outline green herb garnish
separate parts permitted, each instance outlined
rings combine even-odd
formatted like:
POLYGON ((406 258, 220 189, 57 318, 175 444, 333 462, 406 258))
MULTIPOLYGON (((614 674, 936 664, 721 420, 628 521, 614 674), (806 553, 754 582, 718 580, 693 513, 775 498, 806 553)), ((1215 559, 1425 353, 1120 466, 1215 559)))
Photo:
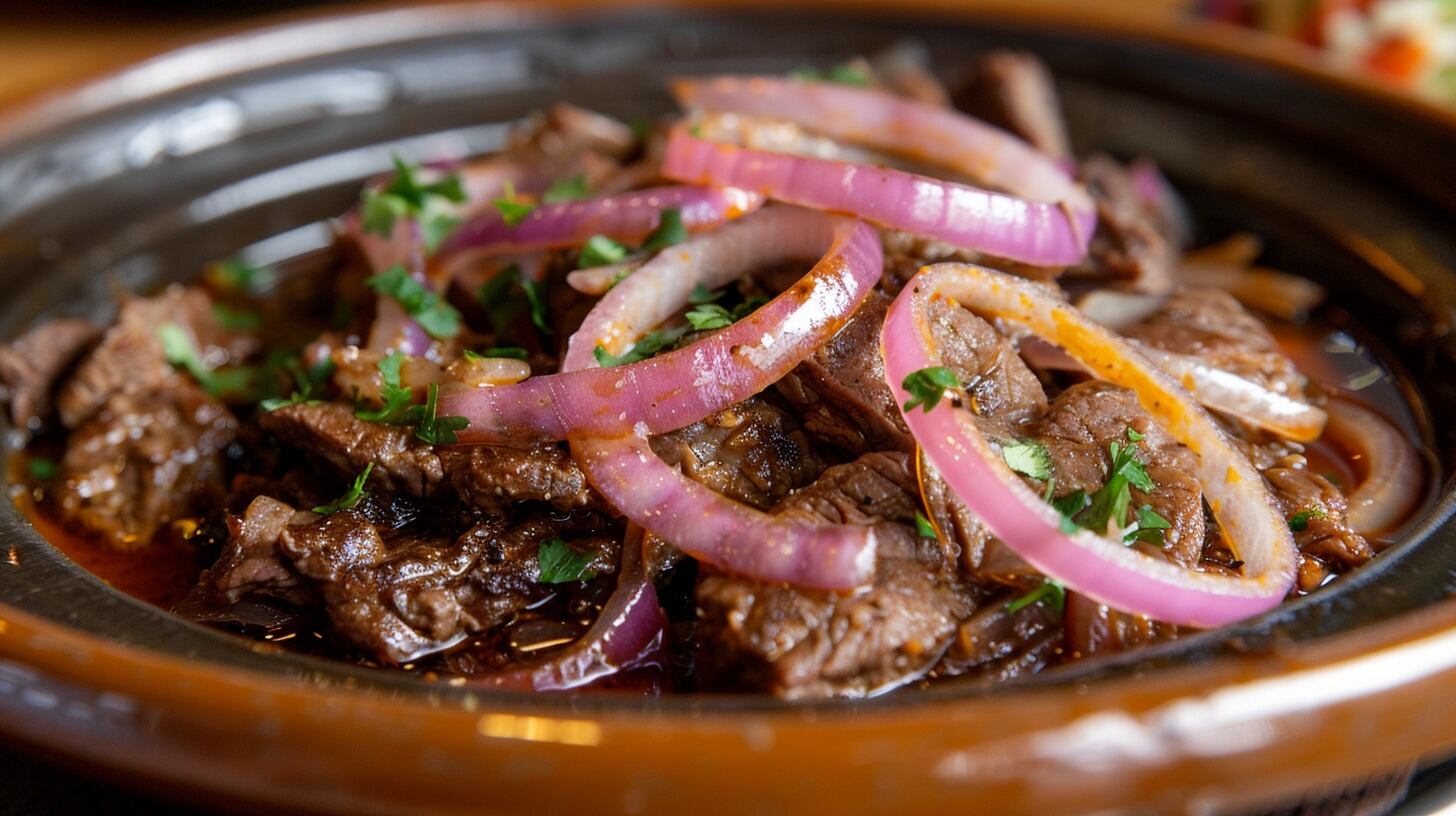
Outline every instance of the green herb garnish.
POLYGON ((433 254, 448 235, 461 221, 451 213, 449 204, 466 202, 467 198, 459 176, 453 173, 438 181, 423 185, 418 178, 420 167, 409 163, 395 153, 392 157, 396 172, 390 183, 382 188, 369 188, 362 194, 361 211, 364 231, 388 238, 392 235, 397 221, 411 218, 417 225, 428 253, 433 254))
POLYGON ((293 356, 283 362, 283 367, 294 379, 295 387, 290 396, 286 398, 271 398, 262 400, 259 405, 262 410, 270 412, 286 405, 313 404, 320 402, 324 387, 334 372, 336 367, 332 359, 325 357, 307 370, 303 369, 297 357, 293 356))
POLYGON ((163 347, 164 357, 169 364, 185 371, 207 392, 215 396, 227 395, 242 396, 257 393, 262 387, 264 371, 256 366, 241 366, 214 370, 203 361, 190 334, 177 323, 165 323, 157 328, 156 334, 163 347))
POLYGON ((931 539, 938 539, 938 535, 934 526, 927 517, 917 511, 915 514, 915 525, 917 534, 920 538, 931 539))
POLYGON ((811 66, 804 66, 790 70, 790 77, 804 81, 825 81, 857 87, 868 87, 870 83, 870 78, 865 72, 851 63, 842 63, 830 67, 826 72, 811 66))
POLYGON ((415 437, 430 444, 454 444, 458 442, 456 431, 463 430, 469 426, 469 420, 461 416, 437 417, 438 384, 432 383, 427 387, 427 399, 424 406, 413 406, 420 409, 415 418, 415 437))
POLYGON ((52 479, 58 474, 59 470, 57 463, 47 458, 36 456, 32 456, 27 459, 26 466, 27 473, 30 478, 37 481, 44 481, 52 479))
POLYGON ((492 205, 501 215, 503 220, 508 227, 514 228, 535 210, 535 205, 518 200, 513 182, 506 181, 503 187, 503 196, 492 201, 492 205))
POLYGON ((542 202, 547 203, 557 203, 569 201, 587 199, 590 194, 588 183, 585 174, 578 174, 567 178, 558 180, 551 185, 542 196, 542 202))
POLYGON ((1312 507, 1299 510, 1288 519, 1288 527, 1293 532, 1302 532, 1307 529, 1310 521, 1316 519, 1328 519, 1328 512, 1322 507, 1312 507))
POLYGON ((1170 522, 1152 509, 1150 505, 1145 504, 1136 509, 1136 529, 1124 532, 1124 543, 1129 544, 1140 542, 1163 546, 1165 542, 1166 531, 1173 526, 1170 522))
POLYGON ((362 472, 358 474, 349 488, 341 497, 330 503, 312 508, 313 512, 322 515, 328 515, 355 507, 367 493, 364 487, 375 463, 370 462, 362 472))
POLYGON ((912 372, 903 379, 902 387, 912 398, 904 404, 904 409, 907 413, 917 406, 922 406, 926 413, 938 405, 947 390, 959 390, 962 386, 956 374, 947 367, 929 367, 912 372))
POLYGON ((528 353, 526 349, 519 347, 492 347, 480 352, 466 349, 462 355, 468 359, 481 359, 498 358, 522 360, 528 359, 528 353))
POLYGON ((410 424, 410 410, 413 406, 413 393, 410 388, 402 386, 400 368, 406 356, 391 352, 376 364, 381 377, 380 398, 381 406, 377 409, 368 409, 356 408, 355 416, 361 420, 383 424, 400 425, 410 424))
POLYGON ((248 332, 260 329, 263 324, 261 315, 257 312, 252 310, 235 308, 223 303, 215 303, 212 308, 215 319, 222 328, 232 331, 248 332))
POLYGON ((1053 463, 1050 453, 1044 445, 1033 440, 1019 439, 1002 445, 1002 458, 1010 469, 1017 473, 1038 480, 1048 480, 1053 472, 1053 463))
MULTIPOLYGON (((1065 533, 1071 533, 1080 528, 1105 536, 1113 525, 1120 529, 1129 526, 1128 516, 1131 509, 1131 489, 1135 488, 1145 493, 1153 491, 1156 485, 1137 456, 1134 443, 1124 445, 1114 441, 1109 444, 1110 464, 1108 482, 1089 496, 1083 490, 1049 501, 1062 517, 1060 528, 1065 533)), ((1142 542, 1162 544, 1165 530, 1171 528, 1171 524, 1145 504, 1137 509, 1134 520, 1136 527, 1124 534, 1124 543, 1142 542)), ((1142 440, 1146 436, 1129 429, 1128 439, 1142 440)))
POLYGON ((599 365, 604 368, 615 367, 637 362, 652 357, 677 341, 688 331, 687 326, 678 328, 652 331, 638 339, 627 351, 620 355, 613 355, 600 345, 594 349, 594 355, 599 365))
POLYGON ((280 275, 272 267, 252 264, 238 259, 230 259, 215 263, 209 270, 209 276, 216 285, 228 291, 251 295, 262 294, 277 284, 280 275))
POLYGON ((403 265, 397 264, 382 272, 366 279, 365 283, 377 292, 391 297, 432 337, 439 339, 448 339, 459 333, 461 325, 461 317, 458 311, 424 284, 410 275, 403 265))
POLYGON ((689 303, 695 305, 700 305, 714 302, 722 298, 726 291, 725 289, 711 290, 701 283, 694 286, 689 295, 689 303))
POLYGON ((682 214, 680 208, 667 208, 661 211, 658 225, 641 246, 641 250, 650 252, 659 251, 669 246, 681 243, 687 239, 687 232, 682 220, 682 214))
POLYGON ((592 560, 589 555, 577 552, 558 537, 539 543, 537 556, 539 571, 539 583, 556 584, 590 580, 596 576, 596 572, 588 567, 592 560))
POLYGON ((1033 604, 1040 603, 1045 603, 1049 609, 1057 615, 1061 615, 1065 608, 1065 600, 1066 594, 1064 585, 1055 579, 1046 578, 1041 585, 1007 604, 1006 609, 1007 613, 1015 613, 1033 604))
POLYGON ((604 235, 593 235, 585 243, 580 251, 577 265, 578 269, 584 269, 616 263, 624 259, 630 252, 628 247, 604 235))

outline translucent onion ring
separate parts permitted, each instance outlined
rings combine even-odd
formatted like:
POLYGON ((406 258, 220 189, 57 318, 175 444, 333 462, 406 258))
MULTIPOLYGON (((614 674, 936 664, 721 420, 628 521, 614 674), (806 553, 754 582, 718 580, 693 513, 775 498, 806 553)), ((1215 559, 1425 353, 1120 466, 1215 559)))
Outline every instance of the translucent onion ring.
POLYGON ((925 454, 968 507, 986 522, 990 530, 1037 569, 1103 604, 1177 624, 1206 627, 1226 624, 1278 606, 1294 583, 1297 554, 1288 528, 1262 476, 1230 443, 1212 419, 1187 392, 1123 340, 1086 317, 1040 285, 969 264, 942 264, 921 269, 890 307, 881 337, 888 382, 902 404, 910 397, 900 384, 913 371, 942 364, 930 330, 928 307, 932 299, 950 299, 987 316, 1024 325, 1040 337, 1067 350, 1099 378, 1134 391, 1143 407, 1175 438, 1200 456, 1198 479, 1235 555, 1245 563, 1243 577, 1192 571, 1083 530, 1063 534, 1058 513, 1014 474, 981 434, 970 412, 944 404, 935 409, 902 412, 925 454))
POLYGON ((781 206, 755 214, 664 251, 614 288, 594 308, 570 342, 567 364, 560 373, 529 378, 518 384, 441 393, 441 415, 465 416, 471 424, 458 434, 461 442, 517 444, 565 439, 569 435, 616 436, 639 428, 650 435, 682 428, 761 391, 782 376, 838 330, 872 290, 882 272, 882 250, 874 231, 859 221, 781 206), (716 289, 769 262, 820 257, 819 261, 800 281, 742 320, 684 348, 620 367, 596 369, 592 351, 598 342, 614 352, 677 312, 697 284, 716 289))
POLYGON ((1408 517, 1423 499, 1426 470, 1422 458, 1404 434, 1380 414, 1350 399, 1335 397, 1328 402, 1329 438, 1362 461, 1365 471, 1358 484, 1347 496, 1348 508, 1346 518, 1351 528, 1362 534, 1371 535, 1392 530, 1408 517))

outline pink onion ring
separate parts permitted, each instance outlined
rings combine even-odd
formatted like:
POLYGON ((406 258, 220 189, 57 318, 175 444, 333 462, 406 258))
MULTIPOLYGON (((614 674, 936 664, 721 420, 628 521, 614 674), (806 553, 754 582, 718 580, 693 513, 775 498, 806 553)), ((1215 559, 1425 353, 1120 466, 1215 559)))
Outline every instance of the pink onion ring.
POLYGON ((875 232, 860 222, 809 211, 777 208, 750 216, 665 251, 606 294, 571 339, 564 371, 511 385, 441 393, 440 412, 469 418, 470 426, 458 435, 466 443, 561 440, 569 435, 620 436, 641 425, 649 435, 679 429, 757 393, 782 376, 838 330, 874 287, 882 270, 882 252, 875 232), (719 287, 765 263, 823 256, 799 282, 744 319, 685 348, 617 368, 594 368, 593 349, 598 341, 613 351, 674 314, 695 286, 719 287))
POLYGON ((1073 181, 1059 164, 1014 135, 945 106, 930 104, 889 93, 832 83, 802 81, 778 77, 725 77, 698 80, 686 79, 673 81, 672 92, 685 107, 783 119, 829 136, 962 173, 1026 199, 1049 204, 1062 204, 1077 214, 1081 224, 1063 224, 1083 239, 1081 249, 1072 261, 1079 260, 1095 224, 1095 206, 1085 190, 1073 181))
MULTIPOLYGON (((651 450, 647 436, 652 430, 643 422, 625 434, 606 438, 582 433, 571 435, 572 452, 590 481, 616 510, 700 561, 754 579, 831 590, 852 589, 873 579, 876 541, 869 527, 785 521, 717 494, 664 462, 651 450)), ((725 385, 741 375, 696 355, 690 380, 693 392, 710 392, 724 408, 745 398, 780 377, 830 337, 870 292, 882 264, 878 241, 866 225, 805 210, 774 207, 701 238, 689 253, 665 252, 606 294, 571 338, 562 371, 581 371, 595 365, 592 350, 599 344, 634 338, 679 310, 696 284, 716 288, 796 245, 803 250, 833 235, 836 246, 855 239, 861 258, 841 261, 849 269, 859 266, 858 287, 831 283, 829 311, 838 316, 833 322, 804 327, 811 333, 798 341, 781 342, 757 330, 745 333, 748 338, 762 338, 736 363, 766 370, 753 353, 774 355, 773 376, 753 380, 747 393, 721 394, 725 385)), ((730 333, 770 309, 783 296, 798 291, 826 263, 822 261, 803 280, 751 316, 684 351, 730 333)), ((795 318, 780 321, 780 339, 795 318)))
POLYGON ((929 324, 928 306, 933 298, 948 298, 992 317, 1024 325, 1041 338, 1062 347, 1102 379, 1134 391, 1143 407, 1175 438, 1200 456, 1198 478, 1236 556, 1244 562, 1244 577, 1188 570, 1084 530, 1063 534, 1058 513, 1014 474, 981 434, 971 413, 945 404, 935 409, 903 411, 905 419, 930 461, 970 509, 985 521, 992 532, 1040 571, 1107 605, 1179 624, 1206 627, 1222 625, 1275 607, 1288 592, 1295 578, 1296 551, 1288 528, 1259 472, 1232 447, 1221 430, 1188 393, 1128 344, 1037 284, 972 265, 942 264, 925 268, 913 278, 888 311, 882 337, 887 379, 902 405, 909 397, 900 384, 913 371, 942 364, 929 324))
POLYGON ((1037 203, 893 169, 740 148, 695 138, 679 125, 670 135, 663 168, 664 175, 682 181, 735 187, 756 191, 767 197, 823 211, 853 214, 875 223, 1025 263, 1047 266, 1069 265, 1081 260, 1095 225, 1095 212, 1067 211, 1057 204, 1037 203))
POLYGON ((1312 404, 1269 389, 1249 379, 1207 364, 1196 356, 1172 353, 1143 344, 1137 344, 1137 349, 1160 369, 1177 380, 1203 405, 1285 438, 1300 442, 1309 442, 1319 438, 1324 431, 1328 417, 1325 411, 1312 404))
POLYGON ((455 230, 443 244, 439 254, 442 258, 465 251, 513 252, 536 249, 556 249, 581 245, 594 235, 600 234, 619 241, 639 243, 658 226, 663 209, 678 208, 686 229, 695 230, 725 222, 757 209, 762 203, 762 197, 740 190, 682 186, 649 189, 592 199, 539 205, 515 226, 508 225, 494 208, 483 211, 455 230))
POLYGON ((1351 528, 1365 535, 1393 530, 1412 512, 1424 496, 1425 469, 1420 456, 1403 433, 1382 416, 1354 401, 1336 397, 1326 405, 1329 416, 1328 434, 1332 440, 1363 464, 1364 472, 1359 484, 1347 495, 1348 509, 1346 518, 1351 528))
POLYGON ((665 623, 643 552, 644 543, 641 529, 630 528, 623 546, 620 568, 616 586, 588 631, 562 651, 538 663, 516 666, 498 673, 471 678, 470 685, 538 691, 563 691, 581 687, 617 673, 650 664, 663 645, 665 633, 665 623))

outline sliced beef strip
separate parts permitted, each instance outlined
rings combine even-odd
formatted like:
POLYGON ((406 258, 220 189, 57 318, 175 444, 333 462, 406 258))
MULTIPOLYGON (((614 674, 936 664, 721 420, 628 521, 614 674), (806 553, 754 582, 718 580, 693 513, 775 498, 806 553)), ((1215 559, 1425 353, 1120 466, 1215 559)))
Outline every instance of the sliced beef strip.
POLYGON ((157 329, 166 324, 175 324, 190 334, 205 362, 218 365, 241 360, 257 349, 256 339, 223 331, 213 313, 211 297, 202 288, 173 285, 154 297, 131 297, 121 305, 115 323, 107 329, 98 345, 78 366, 57 395, 57 405, 63 425, 74 428, 100 409, 116 394, 142 395, 152 394, 175 387, 184 379, 167 361, 157 329))
POLYGON ((301 604, 309 602, 312 594, 282 557, 278 547, 280 537, 288 526, 303 526, 318 520, 316 514, 296 510, 291 505, 268 496, 258 496, 247 507, 242 515, 229 515, 227 522, 229 537, 217 561, 200 580, 213 596, 233 604, 250 595, 268 595, 301 604))
POLYGON ((1362 565, 1374 557, 1375 553, 1366 539, 1349 528, 1346 518, 1348 503, 1343 493, 1325 477, 1308 469, 1300 462, 1276 465, 1263 471, 1286 518, 1292 521, 1298 516, 1302 520, 1294 534, 1297 546, 1304 555, 1315 557, 1323 564, 1337 572, 1344 572, 1362 565))
POLYGON ((92 322, 76 319, 57 319, 32 329, 13 342, 0 347, 0 384, 5 388, 0 399, 8 402, 11 420, 16 428, 37 430, 50 415, 53 405, 53 391, 77 360, 99 340, 103 331, 92 322))
POLYGON ((1304 399, 1307 380, 1289 357, 1285 355, 1264 323, 1246 310, 1236 299, 1223 290, 1200 288, 1183 288, 1173 292, 1158 310, 1123 332, 1126 336, 1156 348, 1198 357, 1207 364, 1253 381, 1265 387, 1297 399, 1304 399))
POLYGON ((107 538, 112 545, 127 550, 146 545, 162 525, 219 506, 224 495, 224 452, 237 435, 237 421, 225 407, 188 383, 178 380, 167 388, 148 392, 127 392, 114 395, 72 433, 60 464, 60 475, 53 496, 64 521, 107 538))
POLYGON ((521 449, 499 447, 437 448, 417 439, 410 428, 373 423, 358 419, 347 404, 329 403, 284 406, 259 417, 261 426, 288 444, 320 457, 342 476, 354 476, 372 462, 371 483, 385 490, 401 491, 416 497, 434 496, 446 489, 454 492, 462 501, 487 512, 501 512, 522 501, 542 501, 564 510, 603 506, 574 461, 558 445, 521 449))
POLYGON ((913 450, 914 443, 884 378, 883 362, 879 350, 879 335, 891 297, 875 291, 837 334, 776 384, 776 388, 794 407, 802 419, 804 428, 810 435, 848 451, 913 450))
POLYGON ((1006 427, 1016 427, 1046 410, 1046 395, 1041 383, 1026 365, 1010 341, 984 320, 955 304, 937 300, 929 308, 931 333, 946 367, 954 371, 965 389, 967 405, 979 418, 1006 427))
POLYGON ((1178 627, 1157 621, 1144 616, 1119 611, 1074 592, 1068 592, 1066 596, 1066 647, 1069 657, 1074 659, 1128 650, 1177 637, 1178 627))
POLYGON ((1044 603, 1033 603, 1012 611, 1009 606, 1019 596, 1015 593, 1004 593, 987 601, 971 616, 959 624, 949 647, 934 672, 939 677, 966 676, 992 682, 999 682, 1035 673, 1054 660, 1063 643, 1062 619, 1044 603))
POLYGON ((1066 158, 1071 155, 1068 136, 1053 78, 1043 62, 1029 53, 998 49, 981 56, 954 90, 953 98, 957 106, 971 114, 1020 136, 1042 152, 1057 158, 1066 158))
POLYGON ((1163 213, 1143 198, 1127 167, 1106 155, 1095 155, 1080 164, 1079 176, 1097 205, 1099 220, 1089 248, 1089 258, 1080 271, 1089 274, 1127 280, 1135 290, 1151 293, 1164 293, 1172 287, 1174 267, 1181 252, 1181 240, 1163 213))
MULTIPOLYGON (((297 573, 313 583, 323 600, 335 635, 385 664, 402 665, 507 622, 514 614, 554 593, 553 586, 541 583, 537 555, 541 542, 562 535, 564 523, 542 516, 514 522, 498 517, 475 524, 457 536, 420 534, 409 530, 383 530, 360 512, 350 510, 328 516, 317 524, 287 527, 280 537, 279 548, 297 573)), ((571 542, 579 551, 592 553, 590 568, 607 575, 615 570, 619 542, 609 537, 594 537, 571 542)))
POLYGON ((669 464, 680 467, 685 475, 732 499, 763 509, 770 507, 795 490, 811 482, 823 468, 793 416, 759 398, 751 398, 684 428, 652 439, 652 449, 669 464))
POLYGON ((909 457, 898 453, 876 453, 826 470, 816 482, 779 504, 778 513, 803 520, 872 525, 878 542, 876 577, 871 587, 846 595, 765 584, 703 570, 696 592, 699 613, 697 665, 705 687, 770 693, 787 698, 864 695, 918 678, 938 660, 959 622, 975 608, 975 590, 957 581, 948 555, 936 542, 918 538, 911 525, 919 504, 909 457))
POLYGON ((1047 448, 1053 461, 1054 495, 1058 497, 1080 490, 1090 494, 1107 483, 1111 461, 1109 444, 1130 445, 1126 432, 1131 428, 1145 437, 1134 448, 1157 488, 1148 494, 1132 488, 1132 507, 1148 505, 1173 525, 1165 534, 1165 546, 1135 545, 1151 551, 1161 552, 1184 567, 1196 565, 1201 555, 1205 536, 1202 490, 1196 476, 1198 465, 1197 455, 1167 434, 1139 404, 1134 392, 1099 381, 1088 381, 1069 387, 1054 400, 1047 414, 1027 427, 1027 434, 1047 448))

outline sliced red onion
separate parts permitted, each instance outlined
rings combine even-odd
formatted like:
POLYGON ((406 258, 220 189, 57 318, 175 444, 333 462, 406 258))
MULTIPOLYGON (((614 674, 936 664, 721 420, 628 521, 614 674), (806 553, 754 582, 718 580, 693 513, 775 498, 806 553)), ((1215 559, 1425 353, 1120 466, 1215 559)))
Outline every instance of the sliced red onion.
POLYGON ((456 391, 441 395, 440 412, 469 418, 470 426, 458 435, 466 443, 561 440, 569 435, 620 436, 640 426, 652 435, 686 426, 761 391, 784 374, 837 331, 872 290, 882 271, 882 252, 875 232, 861 222, 793 208, 777 208, 750 216, 663 252, 608 292, 571 339, 562 373, 530 378, 517 385, 456 391), (687 347, 632 364, 606 369, 594 368, 593 348, 600 343, 613 353, 674 314, 697 285, 715 289, 767 263, 821 257, 800 281, 742 320, 687 347))
POLYGON ((556 249, 581 245, 594 235, 604 235, 618 241, 639 243, 658 226, 663 209, 680 209, 683 224, 689 230, 697 230, 722 223, 757 209, 762 203, 761 196, 739 190, 684 186, 675 186, 643 190, 592 199, 539 205, 514 227, 506 223, 499 212, 492 210, 483 211, 455 230, 442 246, 439 255, 445 257, 464 251, 512 252, 534 249, 556 249))
POLYGON ((640 530, 630 530, 623 547, 617 585, 588 631, 566 648, 540 662, 516 666, 499 673, 472 678, 471 685, 539 691, 563 691, 582 687, 612 675, 650 664, 663 648, 665 633, 665 622, 643 552, 643 537, 640 530))
POLYGON ((1347 495, 1348 509, 1346 518, 1351 528, 1365 535, 1391 531, 1407 518, 1424 496, 1425 469, 1421 457, 1403 433, 1379 414, 1353 401, 1337 397, 1330 400, 1327 406, 1329 417, 1328 436, 1364 465, 1364 472, 1359 484, 1347 495))
POLYGON ((1000 455, 982 435, 971 413, 945 403, 934 409, 902 412, 927 457, 966 505, 984 521, 992 532, 1039 570, 1104 604, 1177 624, 1205 627, 1222 625, 1275 607, 1293 586, 1297 554, 1289 530, 1261 476, 1187 392, 1122 339, 1092 321, 1044 287, 1007 275, 967 264, 941 264, 924 269, 913 278, 888 310, 882 338, 887 379, 902 405, 909 397, 900 384, 912 371, 944 364, 929 328, 929 304, 933 298, 948 298, 991 317, 1021 324, 1040 337, 1063 348, 1102 379, 1134 391, 1143 407, 1175 438, 1199 455, 1198 479, 1234 553, 1244 563, 1242 576, 1193 571, 1084 530, 1063 533, 1059 514, 1007 467, 1000 455))
POLYGON ((746 149, 695 138, 680 126, 670 135, 663 174, 681 181, 749 189, 775 199, 823 211, 853 214, 880 225, 936 239, 955 245, 1026 263, 1047 266, 1071 265, 1082 259, 1096 222, 1094 211, 1073 210, 1057 204, 1030 202, 1014 197, 892 169, 746 149))
MULTIPOLYGON (((784 119, 829 136, 962 173, 1026 199, 1068 208, 1059 225, 1080 247, 1071 262, 1079 260, 1095 224, 1095 208, 1089 195, 1053 160, 1012 134, 949 108, 879 91, 832 83, 808 82, 778 77, 729 77, 677 80, 672 87, 675 97, 686 107, 784 119), (1077 224, 1065 217, 1076 212, 1077 224)), ((998 215, 1001 209, 993 206, 986 215, 998 215)), ((1038 261, 1004 255, 1034 264, 1038 261)), ((919 197, 913 203, 925 206, 919 197)))
POLYGON ((1166 373, 1178 380, 1203 405, 1285 438, 1300 442, 1309 442, 1319 438, 1323 432, 1328 418, 1325 411, 1316 406, 1270 389, 1248 379, 1210 365, 1195 356, 1173 353, 1142 344, 1136 344, 1139 351, 1166 373))
POLYGON ((572 271, 566 277, 567 284, 577 291, 592 296, 602 296, 616 284, 642 266, 645 261, 642 257, 616 263, 572 271))
MULTIPOLYGON (((371 325, 367 348, 372 351, 386 353, 392 350, 411 356, 422 356, 427 354, 433 342, 432 338, 395 299, 386 295, 377 295, 375 318, 371 325)), ((421 244, 415 239, 417 231, 412 224, 407 227, 397 227, 394 233, 412 237, 409 241, 398 241, 361 233, 357 238, 374 272, 380 272, 394 265, 402 265, 409 269, 411 277, 428 286, 423 270, 424 260, 421 244), (393 253, 400 252, 399 260, 394 260, 393 253), (389 261, 388 265, 380 266, 374 264, 389 261)))
POLYGON ((1246 306, 1288 321, 1302 321, 1326 299, 1326 290, 1314 281, 1268 268, 1210 261, 1185 261, 1174 273, 1179 282, 1190 286, 1223 289, 1246 306))

